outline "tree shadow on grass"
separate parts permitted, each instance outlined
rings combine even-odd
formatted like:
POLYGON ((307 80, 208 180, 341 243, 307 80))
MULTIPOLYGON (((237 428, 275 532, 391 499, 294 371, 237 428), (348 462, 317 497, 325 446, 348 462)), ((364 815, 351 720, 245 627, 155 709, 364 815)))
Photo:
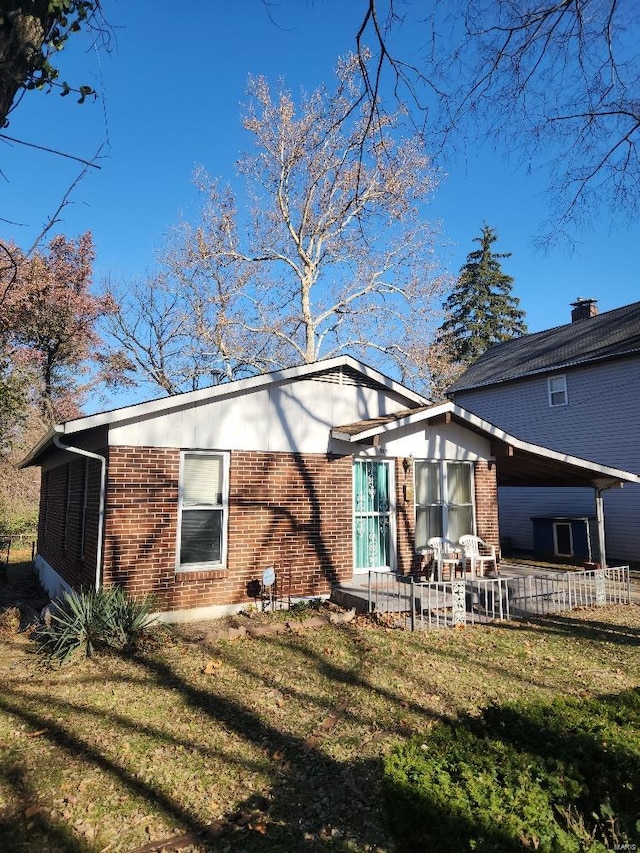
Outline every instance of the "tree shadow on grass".
POLYGON ((29 850, 50 851, 50 853, 89 853, 92 848, 79 838, 74 835, 68 825, 51 817, 49 810, 39 807, 39 794, 33 787, 24 768, 5 752, 0 758, 0 784, 12 789, 18 804, 12 809, 3 809, 0 813, 0 850, 7 851, 29 850))
MULTIPOLYGON (((542 628, 550 634, 569 635, 575 638, 599 641, 607 641, 615 644, 636 646, 640 645, 640 629, 634 627, 614 624, 593 619, 580 619, 573 617, 567 613, 556 613, 538 617, 527 617, 527 619, 501 623, 501 628, 521 631, 526 630, 528 626, 533 626, 537 629, 542 628)), ((635 607, 638 605, 624 605, 624 607, 635 607)))
MULTIPOLYGON (((245 824, 254 830, 242 836, 242 851, 265 850, 293 853, 297 851, 352 850, 354 842, 359 850, 383 847, 388 838, 380 808, 381 761, 375 760, 340 761, 323 752, 313 738, 306 739, 281 731, 274 725, 260 719, 245 707, 181 679, 178 688, 189 705, 232 730, 243 739, 272 755, 272 784, 267 796, 249 796, 238 806, 241 813, 255 816, 245 824)), ((176 672, 161 660, 145 658, 142 663, 154 676, 158 684, 170 684, 176 690, 176 672)), ((352 677, 348 669, 336 674, 340 683, 349 684, 352 677)))
MULTIPOLYGON (((269 773, 269 789, 252 790, 248 782, 246 795, 222 821, 210 824, 180 794, 169 796, 159 776, 143 779, 117 758, 111 758, 74 727, 74 713, 84 711, 126 737, 134 729, 151 739, 175 741, 175 745, 205 761, 214 754, 200 738, 176 735, 127 716, 126 706, 113 710, 61 701, 52 694, 34 711, 32 691, 7 685, 0 697, 0 706, 34 731, 45 730, 44 737, 54 748, 106 776, 128 797, 143 802, 143 806, 164 818, 165 824, 199 837, 203 849, 219 851, 229 845, 232 850, 300 853, 393 848, 383 814, 381 761, 373 759, 342 759, 328 752, 335 745, 327 739, 326 751, 321 737, 304 737, 281 731, 276 722, 262 718, 244 702, 217 694, 214 680, 205 688, 183 676, 177 667, 159 655, 142 651, 133 660, 123 656, 130 666, 136 666, 135 679, 166 690, 168 703, 173 695, 196 712, 196 717, 215 724, 254 749, 255 761, 237 757, 238 771, 269 773)), ((15 754, 0 765, 20 804, 13 814, 5 814, 0 839, 17 840, 25 851, 76 853, 100 849, 74 836, 65 821, 41 812, 28 831, 24 813, 33 799, 33 780, 25 774, 17 775, 15 754)), ((320 652, 304 650, 307 662, 335 685, 334 705, 323 696, 312 701, 319 721, 347 699, 344 716, 356 721, 363 690, 377 691, 388 702, 400 705, 402 697, 389 688, 372 685, 365 670, 367 649, 358 649, 345 667, 326 659, 320 652)), ((539 760, 549 760, 567 739, 563 734, 554 742, 548 718, 531 721, 521 711, 505 713, 501 721, 492 717, 481 737, 510 744, 518 752, 529 750, 539 760)), ((448 815, 467 841, 483 833, 493 839, 493 850, 522 850, 522 844, 496 825, 486 829, 473 817, 453 808, 452 801, 436 803, 438 820, 445 823, 448 815)), ((568 739, 574 752, 580 744, 583 752, 597 755, 595 735, 580 733, 568 739)), ((625 767, 628 750, 614 742, 606 753, 619 767, 625 767)), ((258 649, 247 662, 247 673, 256 677, 255 658, 265 650, 258 649)), ((414 817, 423 825, 429 803, 419 800, 420 812, 414 817)), ((405 848, 410 850, 455 849, 448 846, 405 848)), ((412 710, 433 717, 432 713, 417 706, 412 710)), ((471 731, 471 722, 455 723, 471 731)), ((79 691, 87 679, 78 679, 79 691)), ((279 638, 262 643, 284 642, 279 638)), ((10 845, 0 849, 21 849, 10 845)))
MULTIPOLYGON (((379 800, 381 765, 377 760, 341 761, 323 752, 318 743, 279 730, 276 725, 261 719, 243 704, 187 681, 168 662, 140 653, 134 659, 155 687, 166 688, 169 696, 179 695, 183 703, 255 748, 258 756, 264 757, 272 785, 265 794, 248 789, 246 798, 222 821, 207 822, 179 796, 168 795, 159 776, 149 781, 117 758, 109 757, 91 738, 91 729, 80 735, 74 725, 74 713, 90 713, 125 737, 136 727, 135 719, 127 720, 125 708, 115 714, 110 711, 57 700, 54 695, 34 711, 32 692, 8 685, 0 697, 0 707, 61 754, 81 763, 87 771, 97 770, 127 796, 141 802, 165 819, 165 824, 196 835, 205 849, 220 850, 221 839, 231 835, 244 850, 304 851, 385 849, 387 838, 382 819, 379 800)), ((31 769, 17 773, 16 753, 0 762, 0 768, 13 792, 13 812, 6 812, 1 826, 0 849, 61 853, 82 853, 100 848, 76 836, 70 826, 51 809, 27 820, 25 811, 36 798, 37 772, 31 769)), ((180 745, 190 752, 204 751, 201 742, 185 738, 180 745)), ((150 727, 146 733, 151 738, 163 736, 150 727)), ((348 671, 343 672, 343 681, 348 683, 348 671)), ((328 710, 321 706, 321 719, 328 710)))

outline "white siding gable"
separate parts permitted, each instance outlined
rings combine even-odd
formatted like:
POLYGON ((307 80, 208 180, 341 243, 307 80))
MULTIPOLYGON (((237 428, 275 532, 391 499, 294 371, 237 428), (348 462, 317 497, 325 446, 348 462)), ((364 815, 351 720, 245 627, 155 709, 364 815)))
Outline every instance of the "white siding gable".
POLYGON ((385 441, 381 435, 380 445, 388 456, 407 456, 412 455, 416 458, 439 460, 474 461, 490 459, 490 440, 457 424, 452 423, 448 425, 432 426, 417 425, 405 427, 396 431, 392 439, 385 441))
POLYGON ((197 448, 212 448, 281 452, 327 452, 329 445, 329 431, 332 426, 388 414, 406 407, 406 401, 393 391, 349 383, 328 382, 312 378, 305 378, 290 382, 277 383, 247 392, 233 393, 231 385, 228 395, 211 400, 193 402, 165 413, 159 412, 112 425, 109 430, 109 445, 197 448))

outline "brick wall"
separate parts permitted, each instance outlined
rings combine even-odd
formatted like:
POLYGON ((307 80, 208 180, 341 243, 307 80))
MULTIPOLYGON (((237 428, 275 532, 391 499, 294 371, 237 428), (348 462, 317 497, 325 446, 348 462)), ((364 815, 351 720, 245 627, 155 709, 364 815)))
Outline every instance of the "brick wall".
POLYGON ((162 609, 179 609, 210 605, 250 603, 246 588, 253 581, 261 579, 264 568, 273 564, 284 594, 319 595, 328 592, 332 582, 352 576, 351 458, 278 453, 238 452, 231 453, 228 530, 227 567, 210 571, 176 572, 178 489, 180 450, 172 449, 111 447, 109 453, 105 550, 105 583, 119 583, 135 594, 154 592, 162 609))
POLYGON ((166 607, 174 585, 180 453, 177 449, 110 447, 108 455, 107 492, 105 519, 105 546, 103 578, 105 585, 119 584, 136 596, 149 593, 157 594, 159 607, 166 607))
POLYGON ((474 463, 475 496, 476 506, 476 517, 477 535, 488 544, 495 545, 498 552, 499 546, 498 496, 497 492, 496 469, 494 464, 484 461, 474 463))
POLYGON ((95 583, 101 465, 98 461, 74 456, 70 461, 42 473, 38 535, 38 551, 67 583, 77 588, 82 587, 87 588, 95 583), (86 485, 86 512, 85 508, 85 481, 86 485))
POLYGON ((397 521, 397 568, 399 573, 405 575, 419 572, 422 560, 421 556, 415 553, 414 463, 411 457, 395 459, 395 466, 397 521))
MULTIPOLYGON (((227 566, 209 571, 176 572, 180 453, 179 449, 109 447, 108 464, 103 583, 119 583, 134 594, 154 593, 161 609, 170 610, 212 605, 249 603, 248 585, 261 578, 265 568, 273 564, 283 594, 315 596, 328 593, 332 583, 351 579, 353 563, 352 520, 352 458, 279 453, 233 452, 230 457, 227 566)), ((95 574, 100 467, 97 461, 77 459, 43 474, 38 551, 74 587, 92 585, 95 574), (83 491, 85 464, 89 483, 84 555, 80 555, 83 491)), ((413 459, 395 459, 397 523, 397 568, 405 575, 418 569, 421 561, 414 553, 415 512, 413 459)), ((495 467, 481 461, 475 464, 475 491, 478 536, 497 546, 499 541, 495 467)))

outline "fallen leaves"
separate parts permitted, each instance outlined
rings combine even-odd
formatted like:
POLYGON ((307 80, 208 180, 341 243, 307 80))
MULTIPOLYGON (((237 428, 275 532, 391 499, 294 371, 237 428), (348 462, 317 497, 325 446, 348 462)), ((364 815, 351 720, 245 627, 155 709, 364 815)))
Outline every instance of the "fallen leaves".
POLYGON ((0 787, 16 826, 31 826, 24 853, 41 853, 46 849, 45 826, 54 831, 71 831, 84 846, 119 853, 181 849, 189 845, 204 849, 207 833, 233 834, 208 846, 222 851, 240 849, 296 849, 286 840, 309 833, 319 846, 344 837, 352 850, 363 853, 374 838, 387 851, 380 815, 378 757, 400 738, 426 731, 437 718, 518 696, 603 692, 634 681, 640 668, 640 608, 628 607, 581 614, 586 629, 556 618, 549 630, 542 624, 422 633, 384 631, 356 620, 342 629, 277 633, 260 642, 221 643, 213 649, 171 636, 154 650, 129 659, 109 658, 97 669, 95 664, 44 677, 34 666, 25 647, 8 646, 0 666, 6 712, 0 714, 0 737, 20 775, 0 787), (610 626, 603 640, 594 640, 589 620, 610 626), (524 667, 519 654, 524 650, 531 663, 524 667))
POLYGON ((29 819, 35 816, 46 812, 47 810, 45 806, 35 804, 27 807, 24 812, 25 819, 29 819))

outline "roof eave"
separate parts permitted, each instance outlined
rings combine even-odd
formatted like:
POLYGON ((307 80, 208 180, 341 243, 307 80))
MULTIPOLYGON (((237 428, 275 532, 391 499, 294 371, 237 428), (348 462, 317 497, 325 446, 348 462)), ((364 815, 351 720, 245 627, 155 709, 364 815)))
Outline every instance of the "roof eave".
POLYGON ((423 406, 429 402, 426 398, 376 370, 350 356, 343 355, 310 364, 305 364, 194 391, 148 401, 69 421, 64 424, 64 431, 69 434, 174 409, 204 401, 211 401, 227 395, 251 391, 269 385, 302 378, 338 367, 349 367, 375 382, 418 406, 423 406))
POLYGON ((24 469, 33 465, 39 464, 37 460, 39 457, 53 442, 55 435, 64 433, 64 425, 54 425, 41 439, 29 453, 18 464, 18 469, 24 469))
POLYGON ((418 412, 395 419, 383 424, 378 424, 360 432, 354 433, 349 433, 341 432, 339 427, 331 430, 331 436, 336 439, 350 442, 351 443, 362 443, 374 437, 379 436, 384 433, 419 422, 433 418, 452 410, 454 406, 453 402, 448 401, 444 403, 437 404, 426 409, 422 409, 418 412))
POLYGON ((461 393, 482 390, 511 382, 517 382, 529 378, 571 368, 585 366, 599 362, 624 358, 636 354, 640 351, 638 346, 612 354, 600 355, 589 358, 581 358, 563 361, 537 368, 523 371, 516 374, 493 379, 463 386, 457 386, 455 382, 445 393, 449 396, 454 396, 461 393))
POLYGON ((377 425, 359 433, 353 434, 340 433, 339 428, 331 431, 332 436, 353 443, 361 443, 401 427, 429 421, 442 415, 450 414, 463 424, 484 434, 491 439, 527 453, 593 472, 593 487, 608 488, 624 482, 640 484, 640 475, 603 465, 521 440, 452 402, 448 401, 382 425, 377 425), (599 481, 610 485, 596 485, 599 481))

